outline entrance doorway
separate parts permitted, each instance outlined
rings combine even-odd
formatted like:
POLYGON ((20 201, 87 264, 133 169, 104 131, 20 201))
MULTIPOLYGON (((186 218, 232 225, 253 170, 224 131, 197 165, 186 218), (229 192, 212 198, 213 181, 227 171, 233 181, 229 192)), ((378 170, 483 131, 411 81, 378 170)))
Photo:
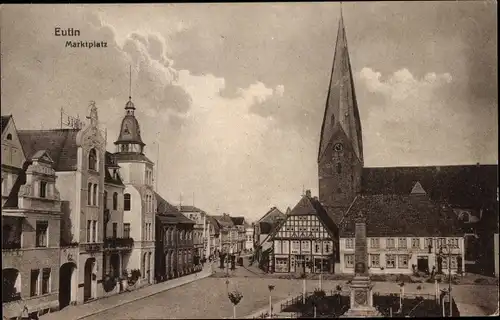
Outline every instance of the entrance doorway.
POLYGON ((73 274, 76 269, 76 265, 72 262, 67 262, 60 267, 59 280, 59 310, 63 309, 70 304, 73 296, 72 290, 73 280, 73 274))
POLYGON ((428 256, 417 256, 417 269, 420 273, 421 272, 429 273, 429 263, 428 256))
POLYGON ((84 302, 85 302, 93 298, 93 282, 96 281, 96 274, 94 273, 95 263, 95 258, 90 258, 86 260, 84 272, 85 270, 84 283, 84 302))

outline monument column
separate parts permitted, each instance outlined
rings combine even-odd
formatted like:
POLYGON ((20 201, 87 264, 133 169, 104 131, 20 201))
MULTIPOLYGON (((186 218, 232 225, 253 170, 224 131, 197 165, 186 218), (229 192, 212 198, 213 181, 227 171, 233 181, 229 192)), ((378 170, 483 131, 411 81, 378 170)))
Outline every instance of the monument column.
POLYGON ((373 285, 370 280, 368 269, 368 257, 366 233, 366 221, 363 213, 359 213, 355 220, 355 275, 351 282, 350 289, 350 309, 345 313, 343 317, 373 317, 382 316, 378 310, 373 305, 373 293, 372 291, 373 285))

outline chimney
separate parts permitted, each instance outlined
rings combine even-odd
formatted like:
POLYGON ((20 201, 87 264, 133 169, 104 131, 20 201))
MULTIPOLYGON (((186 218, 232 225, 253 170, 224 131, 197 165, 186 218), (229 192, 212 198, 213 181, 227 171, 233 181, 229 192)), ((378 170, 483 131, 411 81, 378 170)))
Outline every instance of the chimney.
POLYGON ((305 197, 311 198, 311 191, 310 190, 306 190, 305 194, 307 196, 305 197))

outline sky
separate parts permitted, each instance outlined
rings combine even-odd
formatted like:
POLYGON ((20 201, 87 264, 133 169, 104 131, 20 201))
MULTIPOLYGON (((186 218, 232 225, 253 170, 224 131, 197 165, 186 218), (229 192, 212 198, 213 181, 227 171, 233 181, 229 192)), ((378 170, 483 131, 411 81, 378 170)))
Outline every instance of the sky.
MULTIPOLYGON (((317 155, 340 12, 338 2, 311 3, 271 3, 104 5, 3 5, 0 10, 1 40, 1 113, 13 115, 18 129, 59 128, 61 107, 68 114, 82 118, 89 114, 89 101, 96 101, 102 127, 106 127, 108 150, 113 152, 130 89, 148 157, 156 163, 159 193, 172 203, 193 204, 211 214, 228 213, 255 221, 274 205, 283 210, 298 203, 304 188, 318 194, 317 155), (65 48, 67 40, 107 42, 107 48, 65 48), (54 36, 55 27, 80 29, 80 37, 54 36)), ((365 162, 366 167, 498 163, 497 7, 493 1, 447 2, 349 2, 342 5, 349 50, 362 126, 365 162)))

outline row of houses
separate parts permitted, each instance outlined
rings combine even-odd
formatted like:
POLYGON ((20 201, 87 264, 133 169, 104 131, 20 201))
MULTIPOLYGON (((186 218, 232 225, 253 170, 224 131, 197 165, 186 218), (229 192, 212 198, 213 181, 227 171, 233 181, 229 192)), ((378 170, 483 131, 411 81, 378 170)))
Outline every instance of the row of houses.
POLYGON ((18 130, 12 116, 1 116, 2 144, 2 244, 3 308, 5 318, 16 318, 26 309, 31 313, 41 314, 75 304, 84 303, 103 297, 178 277, 201 270, 201 260, 219 252, 239 253, 249 249, 247 233, 249 226, 243 217, 209 216, 202 210, 192 206, 170 204, 155 189, 154 163, 145 154, 145 144, 142 139, 134 103, 129 99, 125 106, 125 113, 115 145, 115 152, 106 151, 106 138, 98 120, 98 111, 95 103, 91 104, 89 122, 85 127, 44 130, 18 130))

